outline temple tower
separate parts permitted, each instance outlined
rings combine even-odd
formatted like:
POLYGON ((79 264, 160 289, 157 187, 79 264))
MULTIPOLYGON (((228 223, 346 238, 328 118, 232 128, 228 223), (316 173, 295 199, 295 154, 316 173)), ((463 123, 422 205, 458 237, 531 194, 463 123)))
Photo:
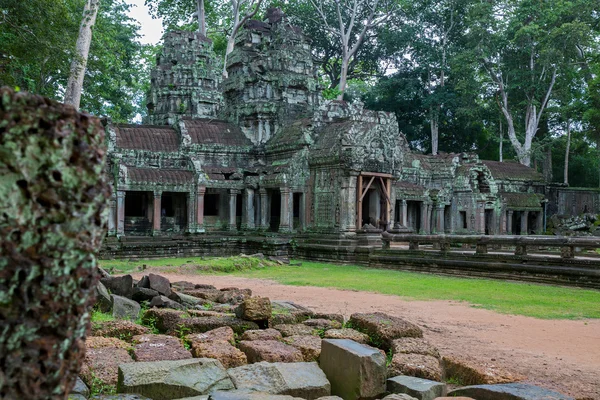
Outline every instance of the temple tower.
POLYGON ((231 122, 240 126, 245 135, 255 144, 266 143, 283 126, 292 121, 305 117, 311 117, 318 106, 319 98, 316 73, 308 40, 300 29, 291 25, 279 9, 272 8, 267 11, 266 21, 251 20, 247 22, 237 35, 234 51, 230 55, 227 65, 228 77, 224 82, 224 116, 231 122))
POLYGON ((166 34, 162 51, 157 57, 157 64, 151 74, 151 87, 148 102, 148 116, 145 122, 154 125, 173 125, 180 117, 201 118, 215 118, 222 102, 222 95, 219 86, 221 75, 220 68, 212 50, 212 43, 208 38, 197 32, 173 31, 166 34))

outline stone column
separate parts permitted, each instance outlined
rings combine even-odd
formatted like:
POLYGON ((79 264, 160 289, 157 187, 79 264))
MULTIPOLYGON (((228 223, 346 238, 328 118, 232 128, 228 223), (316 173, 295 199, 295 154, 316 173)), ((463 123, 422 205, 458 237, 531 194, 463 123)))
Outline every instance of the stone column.
POLYGON ((499 233, 500 235, 504 235, 506 234, 507 222, 507 212, 506 212, 503 207, 500 212, 499 225, 499 233))
POLYGON ((200 186, 197 191, 196 212, 196 216, 197 232, 205 232, 204 225, 204 198, 206 191, 206 186, 200 186))
POLYGON ((527 235, 528 233, 528 218, 529 212, 527 211, 522 211, 521 214, 521 235, 527 235))
MULTIPOLYGON (((299 215, 300 227, 300 231, 304 231, 306 228, 307 223, 306 216, 306 192, 305 194, 304 192, 300 194, 299 215)), ((352 225, 351 229, 354 229, 355 225, 352 225)))
POLYGON ((444 226, 444 212, 445 208, 444 204, 441 204, 437 206, 437 225, 436 229, 438 234, 444 234, 445 227, 444 226))
POLYGON ((117 215, 116 223, 116 227, 117 235, 124 235, 124 230, 125 208, 125 197, 126 191, 117 191, 116 210, 116 217, 117 215))
POLYGON ((424 234, 428 232, 427 231, 428 205, 424 202, 422 202, 421 205, 421 219, 420 224, 421 226, 419 227, 420 233, 424 234))
POLYGON ((113 192, 110 198, 110 205, 108 223, 108 234, 111 235, 115 235, 116 233, 117 219, 117 210, 116 212, 117 200, 116 193, 113 192))
POLYGON ((433 204, 428 204, 427 207, 427 211, 426 228, 426 232, 427 234, 431 234, 432 230, 432 224, 433 208, 433 204))
POLYGON ((400 222, 402 226, 407 227, 408 223, 408 218, 407 201, 405 200, 401 200, 400 217, 400 222))
POLYGON ((342 178, 340 197, 341 201, 340 220, 340 230, 344 232, 356 232, 356 221, 357 217, 356 206, 356 194, 357 176, 350 176, 342 178))
POLYGON ((266 189, 262 188, 259 189, 260 199, 260 228, 264 230, 268 230, 268 194, 266 189))
POLYGON ((195 202, 196 194, 193 192, 187 192, 187 204, 186 208, 187 214, 187 226, 186 231, 189 233, 194 233, 196 230, 195 222, 196 218, 195 217, 196 212, 195 202))
POLYGON ((245 200, 244 208, 244 212, 243 225, 245 229, 251 230, 255 229, 254 212, 255 214, 254 205, 254 189, 250 188, 246 188, 245 191, 244 202, 245 200))
POLYGON ((481 202, 477 204, 477 221, 478 227, 477 229, 479 234, 485 234, 485 203, 481 202))
POLYGON ((280 217, 279 232, 288 232, 291 230, 290 227, 290 189, 284 186, 281 190, 281 206, 280 217))
POLYGON ((230 189, 229 192, 230 196, 229 201, 229 220, 228 229, 232 231, 237 231, 237 226, 236 217, 237 195, 241 192, 237 189, 230 189))
POLYGON ((515 213, 511 210, 510 210, 506 212, 507 216, 506 217, 506 230, 508 235, 512 235, 513 233, 513 225, 512 227, 513 221, 513 213, 515 213))
POLYGON ((537 212, 536 219, 536 228, 535 230, 537 235, 544 234, 543 229, 544 229, 543 224, 543 212, 539 211, 541 212, 537 212))
POLYGON ((162 191, 156 190, 153 193, 153 235, 157 235, 160 234, 161 228, 161 201, 162 191))

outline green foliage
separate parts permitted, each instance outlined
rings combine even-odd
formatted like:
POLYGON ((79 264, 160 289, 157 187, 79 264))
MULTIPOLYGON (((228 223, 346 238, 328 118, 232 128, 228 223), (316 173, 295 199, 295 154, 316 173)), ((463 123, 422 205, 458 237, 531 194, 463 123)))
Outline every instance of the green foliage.
POLYGON ((99 323, 101 323, 115 320, 116 319, 112 316, 113 315, 108 313, 104 313, 96 309, 92 310, 91 320, 92 324, 99 323))
POLYGON ((445 382, 452 385, 463 386, 465 386, 464 385, 461 379, 458 377, 450 376, 452 377, 447 377, 445 380, 445 382))
POLYGON ((146 327, 150 329, 152 334, 160 334, 159 330, 156 326, 157 321, 155 317, 145 316, 142 317, 142 318, 135 322, 146 327))
POLYGON ((393 356, 393 352, 391 348, 390 348, 386 354, 386 367, 390 367, 392 363, 393 356))
POLYGON ((112 395, 116 394, 116 386, 107 384, 99 378, 92 372, 91 375, 91 379, 89 383, 90 396, 103 395, 112 395))
POLYGON ((182 267, 192 270, 197 271, 220 273, 228 273, 238 271, 260 269, 268 267, 277 267, 279 264, 268 260, 254 257, 247 257, 236 256, 221 258, 217 257, 207 258, 199 257, 155 259, 130 261, 120 260, 102 260, 99 262, 101 267, 107 270, 113 268, 117 271, 126 273, 134 270, 144 264, 150 267, 162 267, 167 270, 182 267))

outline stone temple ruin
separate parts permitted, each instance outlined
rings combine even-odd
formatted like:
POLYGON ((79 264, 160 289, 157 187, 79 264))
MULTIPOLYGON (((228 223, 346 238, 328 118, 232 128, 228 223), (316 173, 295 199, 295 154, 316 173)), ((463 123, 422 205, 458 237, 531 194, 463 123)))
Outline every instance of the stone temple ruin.
POLYGON ((109 228, 109 239, 106 244, 116 255, 117 242, 126 243, 127 237, 178 236, 197 237, 262 235, 285 238, 315 234, 338 242, 356 240, 360 232, 382 230, 431 234, 543 234, 547 216, 554 214, 575 214, 600 211, 600 193, 547 185, 535 170, 513 162, 485 161, 472 154, 421 155, 411 151, 392 114, 365 110, 361 104, 322 100, 308 39, 301 30, 291 25, 277 10, 270 10, 265 21, 250 20, 237 36, 235 48, 227 63, 228 78, 223 80, 208 39, 196 32, 168 32, 152 78, 147 125, 120 125, 107 123, 109 170, 114 182, 109 228))

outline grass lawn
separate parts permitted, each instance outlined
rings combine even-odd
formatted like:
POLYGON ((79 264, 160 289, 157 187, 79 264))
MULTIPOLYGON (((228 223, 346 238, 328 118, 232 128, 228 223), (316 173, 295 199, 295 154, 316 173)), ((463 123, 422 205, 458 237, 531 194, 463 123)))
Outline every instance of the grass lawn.
POLYGON ((104 260, 99 263, 103 268, 113 268, 118 271, 128 272, 143 264, 160 268, 166 272, 177 272, 177 268, 183 265, 196 264, 199 268, 191 268, 201 274, 232 275, 251 278, 268 279, 287 285, 327 287, 380 293, 400 296, 408 300, 450 300, 466 302, 474 306, 508 314, 521 315, 547 319, 567 319, 600 318, 600 291, 504 281, 499 280, 458 278, 408 272, 302 261, 302 266, 281 266, 270 264, 266 265, 262 260, 237 257, 203 259, 195 258, 125 261, 104 260))

